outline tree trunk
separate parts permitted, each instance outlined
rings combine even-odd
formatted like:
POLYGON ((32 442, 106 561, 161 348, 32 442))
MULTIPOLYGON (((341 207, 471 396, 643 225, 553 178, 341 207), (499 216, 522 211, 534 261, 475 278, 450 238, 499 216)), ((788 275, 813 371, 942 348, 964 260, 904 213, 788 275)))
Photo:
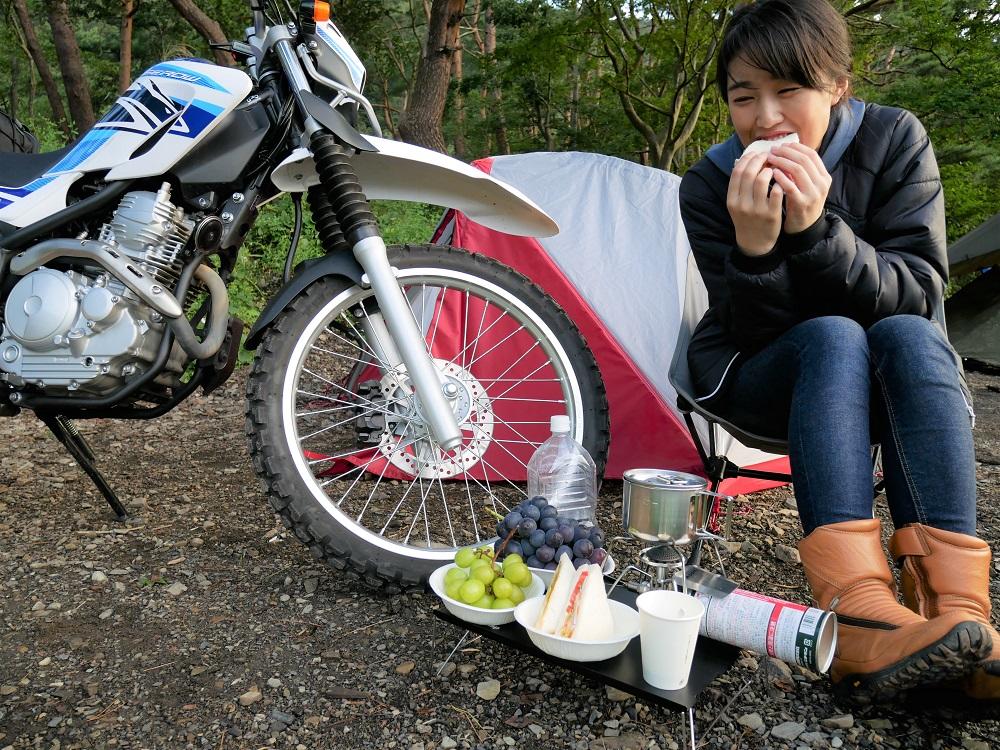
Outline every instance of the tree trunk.
MULTIPOLYGON (((168 0, 177 11, 209 44, 225 44, 229 41, 218 22, 213 19, 200 9, 193 0, 168 0)), ((228 67, 233 65, 232 57, 224 50, 212 49, 213 56, 217 64, 228 67)))
POLYGON ((17 119, 18 100, 17 91, 20 74, 20 56, 16 50, 12 50, 11 54, 9 92, 8 112, 12 119, 17 119))
POLYGON ((460 23, 466 0, 432 0, 425 50, 418 65, 413 94, 399 124, 400 133, 404 141, 429 148, 444 153, 446 149, 441 126, 450 80, 453 58, 458 44, 460 23))
POLYGON ((124 92, 131 82, 133 21, 135 10, 135 0, 121 0, 122 10, 120 33, 119 92, 124 92))
POLYGON ((28 51, 37 69, 47 96, 55 123, 63 132, 68 139, 71 133, 62 99, 37 37, 25 0, 12 0, 13 6, 15 10, 28 51))
POLYGON ((89 86, 75 34, 69 20, 67 0, 51 0, 48 4, 48 17, 53 36, 53 40, 62 76, 71 115, 79 133, 83 133, 91 128, 95 121, 89 86))
POLYGON ((455 157, 461 160, 466 160, 465 123, 464 97, 461 91, 461 87, 463 76, 462 61, 462 49, 460 45, 454 55, 452 63, 452 77, 459 86, 455 93, 454 104, 456 115, 456 129, 454 140, 455 157))
POLYGON ((502 90, 497 80, 496 63, 496 28, 492 3, 486 8, 485 25, 485 46, 484 50, 489 68, 488 83, 488 99, 492 100, 494 104, 493 118, 494 122, 494 133, 497 143, 496 154, 509 155, 511 151, 507 134, 505 116, 503 111, 502 90))

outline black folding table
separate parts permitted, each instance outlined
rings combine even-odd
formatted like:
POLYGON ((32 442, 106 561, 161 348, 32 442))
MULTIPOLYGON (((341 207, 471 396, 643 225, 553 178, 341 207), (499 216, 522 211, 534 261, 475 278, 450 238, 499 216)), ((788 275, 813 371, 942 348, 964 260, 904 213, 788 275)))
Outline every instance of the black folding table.
MULTIPOLYGON (((639 637, 634 638, 619 656, 599 662, 577 662, 560 659, 546 654, 532 644, 526 631, 516 622, 496 627, 473 624, 455 617, 442 606, 434 612, 442 620, 463 628, 465 632, 445 661, 447 663, 472 632, 576 673, 628 692, 649 702, 669 709, 687 711, 691 738, 691 748, 695 747, 694 707, 700 694, 715 678, 728 670, 738 658, 739 648, 699 636, 688 684, 681 690, 660 690, 643 680, 639 637)), ((609 596, 634 608, 636 594, 621 586, 617 586, 609 596)))

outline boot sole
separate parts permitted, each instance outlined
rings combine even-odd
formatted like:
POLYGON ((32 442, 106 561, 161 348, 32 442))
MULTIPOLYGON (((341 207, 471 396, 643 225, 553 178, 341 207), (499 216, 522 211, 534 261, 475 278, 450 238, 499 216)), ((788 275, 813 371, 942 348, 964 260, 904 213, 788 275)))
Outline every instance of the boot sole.
POLYGON ((877 672, 845 676, 835 687, 835 692, 838 696, 862 705, 894 701, 902 693, 915 688, 934 685, 961 677, 975 670, 980 662, 988 656, 992 648, 992 638, 984 626, 974 622, 964 622, 957 625, 938 641, 902 660, 877 672))

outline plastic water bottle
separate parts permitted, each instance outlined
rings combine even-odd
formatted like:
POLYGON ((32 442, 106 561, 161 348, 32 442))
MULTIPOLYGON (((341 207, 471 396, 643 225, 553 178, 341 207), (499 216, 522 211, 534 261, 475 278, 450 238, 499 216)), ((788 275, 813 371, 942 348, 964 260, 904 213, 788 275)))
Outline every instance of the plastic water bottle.
POLYGON ((552 415, 550 422, 552 436, 541 444, 530 459, 527 468, 527 486, 529 498, 540 494, 558 510, 559 514, 577 522, 593 524, 595 520, 596 498, 596 464, 585 448, 570 436, 570 421, 567 415, 552 415))

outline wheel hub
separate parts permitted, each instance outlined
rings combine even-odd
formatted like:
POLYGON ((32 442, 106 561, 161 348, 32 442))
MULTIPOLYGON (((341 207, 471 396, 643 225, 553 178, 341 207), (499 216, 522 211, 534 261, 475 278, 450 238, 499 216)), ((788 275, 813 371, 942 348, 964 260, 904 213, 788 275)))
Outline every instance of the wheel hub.
POLYGON ((430 435, 420 399, 415 394, 412 384, 406 374, 388 373, 380 380, 382 396, 396 418, 389 417, 378 448, 391 464, 411 475, 429 479, 454 477, 479 462, 487 450, 492 439, 494 420, 491 403, 484 387, 470 372, 454 363, 435 358, 434 363, 443 376, 442 390, 463 433, 463 444, 446 455, 430 435))

